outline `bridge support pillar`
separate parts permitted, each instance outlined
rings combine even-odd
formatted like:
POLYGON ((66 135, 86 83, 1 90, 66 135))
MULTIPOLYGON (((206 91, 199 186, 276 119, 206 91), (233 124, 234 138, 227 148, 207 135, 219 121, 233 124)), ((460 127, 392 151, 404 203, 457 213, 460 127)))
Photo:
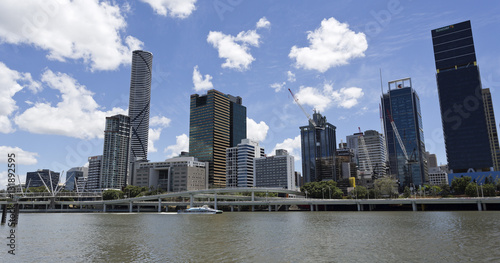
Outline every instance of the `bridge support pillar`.
POLYGON ((103 211, 105 214, 106 210, 106 204, 103 204, 103 211))
POLYGON ((140 205, 137 205, 137 212, 140 212, 140 205))
POLYGON ((133 209, 133 204, 131 200, 129 203, 129 213, 132 213, 133 209))
POLYGON ((161 198, 158 198, 158 211, 160 214, 161 210, 161 198))
POLYGON ((232 205, 230 205, 231 212, 234 212, 234 206, 232 205))
POLYGON ((288 211, 289 211, 289 206, 287 205, 285 205, 285 210, 288 211))
POLYGON ((310 211, 314 211, 313 205, 311 203, 310 206, 310 211))
POLYGON ((217 203, 217 193, 215 193, 214 196, 214 209, 218 210, 216 209, 218 209, 217 206, 218 208, 217 203))
POLYGON ((7 204, 3 205, 1 205, 2 209, 1 225, 2 224, 3 226, 6 222, 7 212, 7 204))
POLYGON ((360 203, 357 203, 357 207, 358 211, 362 211, 360 203))
POLYGON ((477 202, 478 211, 482 211, 482 206, 480 201, 477 202))
POLYGON ((412 209, 413 211, 417 211, 417 206, 415 202, 412 202, 412 209))
POLYGON ((252 212, 256 211, 255 210, 255 208, 253 204, 251 210, 252 208, 252 212))
POLYGON ((268 211, 271 212, 271 205, 269 203, 268 207, 268 211))
POLYGON ((315 211, 319 211, 318 206, 316 203, 315 207, 315 211))
POLYGON ((241 210, 241 206, 239 204, 237 207, 238 212, 242 211, 241 210))
POLYGON ((275 205, 275 211, 278 211, 278 205, 275 205))
POLYGON ((190 207, 194 207, 193 206, 194 197, 193 194, 190 194, 190 207))
POLYGON ((487 211, 486 203, 482 203, 483 209, 483 211, 487 211))

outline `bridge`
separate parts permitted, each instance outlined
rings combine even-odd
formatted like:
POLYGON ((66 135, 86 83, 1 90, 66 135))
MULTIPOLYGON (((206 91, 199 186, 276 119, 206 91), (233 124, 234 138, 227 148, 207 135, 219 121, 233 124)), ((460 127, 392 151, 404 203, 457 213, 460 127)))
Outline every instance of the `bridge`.
MULTIPOLYGON (((162 212, 162 205, 168 210, 168 206, 193 206, 208 205, 212 206, 216 209, 220 206, 230 207, 230 211, 234 211, 235 207, 239 212, 242 207, 249 207, 254 212, 256 206, 267 206, 268 211, 278 211, 280 207, 284 206, 286 211, 291 206, 296 206, 307 207, 311 211, 319 211, 319 208, 328 206, 332 209, 341 206, 352 206, 356 207, 358 211, 372 210, 377 206, 383 205, 396 206, 408 206, 414 211, 418 211, 419 205, 423 211, 425 206, 432 205, 472 205, 477 206, 478 211, 487 210, 488 206, 492 207, 496 207, 500 206, 500 197, 472 198, 420 198, 376 199, 318 199, 304 198, 300 192, 278 188, 223 188, 180 192, 166 193, 158 195, 145 196, 114 200, 92 200, 66 201, 56 200, 52 197, 45 196, 48 200, 24 200, 21 198, 17 203, 26 206, 38 207, 45 206, 46 210, 50 208, 53 212, 58 206, 61 212, 66 211, 64 207, 74 206, 83 207, 97 207, 97 211, 107 212, 109 207, 120 206, 124 206, 128 207, 128 212, 140 212, 141 208, 148 207, 156 208, 158 212, 162 212), (268 193, 277 193, 288 194, 297 198, 269 197, 268 193), (254 193, 267 193, 265 197, 256 197, 254 193), (238 193, 249 193, 250 196, 235 195, 238 193)), ((0 204, 14 203, 12 200, 0 201, 0 204)))

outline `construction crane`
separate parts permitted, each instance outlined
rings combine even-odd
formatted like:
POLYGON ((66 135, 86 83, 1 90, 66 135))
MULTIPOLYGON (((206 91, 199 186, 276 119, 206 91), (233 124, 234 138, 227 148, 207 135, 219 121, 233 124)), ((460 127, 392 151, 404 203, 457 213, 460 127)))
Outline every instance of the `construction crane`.
POLYGON ((415 160, 416 156, 416 149, 414 148, 412 152, 410 158, 407 153, 407 152, 400 135, 398 131, 395 123, 389 111, 387 109, 387 113, 389 117, 391 125, 401 148, 403 152, 405 159, 405 163, 410 174, 408 175, 410 182, 412 181, 411 170, 411 165, 415 163, 419 163, 415 160))
POLYGON ((315 122, 305 110, 301 104, 299 102, 297 98, 291 90, 289 87, 288 89, 297 105, 299 106, 308 119, 311 124, 315 127, 317 126, 315 122))

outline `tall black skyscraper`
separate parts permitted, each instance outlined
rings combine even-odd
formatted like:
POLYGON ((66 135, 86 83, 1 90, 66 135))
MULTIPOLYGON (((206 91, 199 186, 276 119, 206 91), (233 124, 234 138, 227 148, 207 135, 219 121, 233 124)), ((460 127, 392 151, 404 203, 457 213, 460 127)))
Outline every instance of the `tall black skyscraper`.
POLYGON ((246 136, 246 107, 242 105, 242 98, 229 95, 213 89, 208 91, 206 95, 193 94, 190 98, 190 121, 189 144, 189 154, 202 162, 209 162, 209 184, 213 187, 218 187, 222 188, 226 186, 226 149, 230 147, 236 147, 246 136))
POLYGON ((493 166, 482 92, 482 88, 479 70, 477 65, 470 20, 460 23, 439 28, 432 31, 432 36, 434 51, 435 63, 437 71, 436 75, 445 143, 449 169, 454 173, 460 173, 470 171, 489 171, 493 166))
POLYGON ((302 170, 305 183, 310 182, 326 180, 336 180, 339 178, 335 178, 336 173, 335 169, 336 137, 335 133, 336 127, 325 120, 327 118, 316 112, 313 115, 313 123, 310 121, 309 125, 300 127, 301 133, 302 170))

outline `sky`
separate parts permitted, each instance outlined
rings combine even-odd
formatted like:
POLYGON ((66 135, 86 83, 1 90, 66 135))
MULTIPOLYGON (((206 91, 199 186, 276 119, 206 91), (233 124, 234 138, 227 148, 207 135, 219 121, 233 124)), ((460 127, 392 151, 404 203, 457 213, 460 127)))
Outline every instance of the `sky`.
POLYGON ((471 21, 476 53, 483 86, 491 90, 495 112, 500 115, 500 48, 500 3, 493 1, 408 1, 390 0, 386 1, 212 0, 139 0, 135 1, 63 0, 26 1, 2 0, 0 4, 0 166, 0 189, 7 183, 7 153, 16 153, 16 172, 24 182, 27 172, 44 169, 62 172, 88 163, 88 156, 102 155, 105 117, 128 112, 131 54, 133 50, 142 49, 153 53, 153 61, 148 160, 162 161, 189 149, 189 99, 191 94, 203 94, 210 89, 241 97, 247 109, 247 137, 259 141, 268 155, 280 148, 286 149, 296 158, 295 169, 301 172, 300 151, 300 127, 308 124, 307 118, 287 90, 292 90, 310 116, 316 109, 336 128, 337 144, 360 129, 381 131, 379 108, 381 91, 387 92, 388 81, 411 77, 413 87, 420 97, 426 150, 437 155, 438 163, 446 164, 446 157, 435 75, 431 30, 467 20, 471 21))

